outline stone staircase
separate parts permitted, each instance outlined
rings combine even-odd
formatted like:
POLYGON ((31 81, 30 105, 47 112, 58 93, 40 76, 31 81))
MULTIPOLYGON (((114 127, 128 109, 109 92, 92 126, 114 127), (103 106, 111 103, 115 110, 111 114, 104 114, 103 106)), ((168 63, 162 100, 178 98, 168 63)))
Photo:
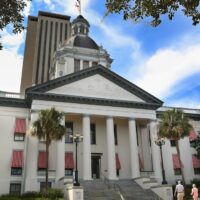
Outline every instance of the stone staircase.
POLYGON ((106 182, 102 180, 94 180, 90 181, 82 181, 80 182, 84 189, 84 200, 159 200, 160 198, 150 190, 145 190, 140 187, 135 181, 131 180, 124 180, 112 181, 106 182))
POLYGON ((84 200, 121 200, 120 194, 115 189, 110 187, 101 180, 94 180, 90 181, 80 181, 80 183, 84 190, 84 200))

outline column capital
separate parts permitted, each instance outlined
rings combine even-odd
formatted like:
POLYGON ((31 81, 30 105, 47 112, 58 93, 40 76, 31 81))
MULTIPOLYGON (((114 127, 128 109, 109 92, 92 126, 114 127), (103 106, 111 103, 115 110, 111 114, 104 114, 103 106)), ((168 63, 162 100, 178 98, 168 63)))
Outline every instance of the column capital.
POLYGON ((135 122, 136 118, 132 117, 128 117, 130 118, 127 120, 132 121, 134 120, 135 122))
POLYGON ((109 115, 105 117, 107 118, 105 119, 113 119, 113 116, 109 115))
POLYGON ((85 113, 81 115, 84 117, 90 117, 92 115, 90 114, 85 113))

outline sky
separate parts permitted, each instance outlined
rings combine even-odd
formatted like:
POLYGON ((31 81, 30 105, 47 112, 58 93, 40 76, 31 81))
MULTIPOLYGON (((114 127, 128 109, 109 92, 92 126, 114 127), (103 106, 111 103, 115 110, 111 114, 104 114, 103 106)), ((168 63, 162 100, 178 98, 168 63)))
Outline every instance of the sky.
MULTIPOLYGON (((155 96, 164 102, 164 106, 171 106, 200 109, 200 25, 193 26, 190 18, 186 18, 181 12, 177 12, 174 19, 170 22, 164 15, 162 24, 155 28, 150 26, 148 20, 141 21, 140 23, 136 23, 130 20, 124 21, 121 14, 114 14, 104 17, 106 11, 105 6, 105 0, 81 0, 82 10, 82 15, 90 22, 90 36, 96 41, 98 45, 102 45, 108 52, 113 59, 112 68, 113 71, 155 96)), ((16 35, 11 33, 11 26, 9 25, 0 33, 2 37, 1 41, 3 44, 4 48, 0 53, 0 91, 19 92, 23 59, 26 31, 16 35)), ((71 21, 79 15, 75 5, 75 0, 32 0, 28 5, 23 12, 24 17, 24 25, 27 26, 27 15, 37 16, 39 11, 44 11, 62 14, 71 16, 71 21)))

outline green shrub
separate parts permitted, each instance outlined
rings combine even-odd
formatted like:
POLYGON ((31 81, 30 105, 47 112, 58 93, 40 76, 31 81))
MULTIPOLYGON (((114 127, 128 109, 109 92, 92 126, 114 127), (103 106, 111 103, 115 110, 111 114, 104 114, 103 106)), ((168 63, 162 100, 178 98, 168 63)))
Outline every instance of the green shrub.
POLYGON ((7 194, 9 195, 2 195, 0 198, 0 200, 20 200, 20 199, 19 195, 11 195, 7 194))
POLYGON ((52 200, 54 200, 58 198, 63 198, 64 194, 63 193, 60 189, 49 188, 47 192, 46 197, 52 200))

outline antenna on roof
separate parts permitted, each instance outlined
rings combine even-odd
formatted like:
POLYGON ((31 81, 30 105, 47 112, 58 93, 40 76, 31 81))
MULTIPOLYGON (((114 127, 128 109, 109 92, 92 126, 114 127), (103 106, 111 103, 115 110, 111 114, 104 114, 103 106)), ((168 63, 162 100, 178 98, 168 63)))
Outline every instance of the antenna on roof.
POLYGON ((79 15, 81 15, 81 0, 76 0, 75 5, 75 6, 78 10, 79 11, 79 15))

